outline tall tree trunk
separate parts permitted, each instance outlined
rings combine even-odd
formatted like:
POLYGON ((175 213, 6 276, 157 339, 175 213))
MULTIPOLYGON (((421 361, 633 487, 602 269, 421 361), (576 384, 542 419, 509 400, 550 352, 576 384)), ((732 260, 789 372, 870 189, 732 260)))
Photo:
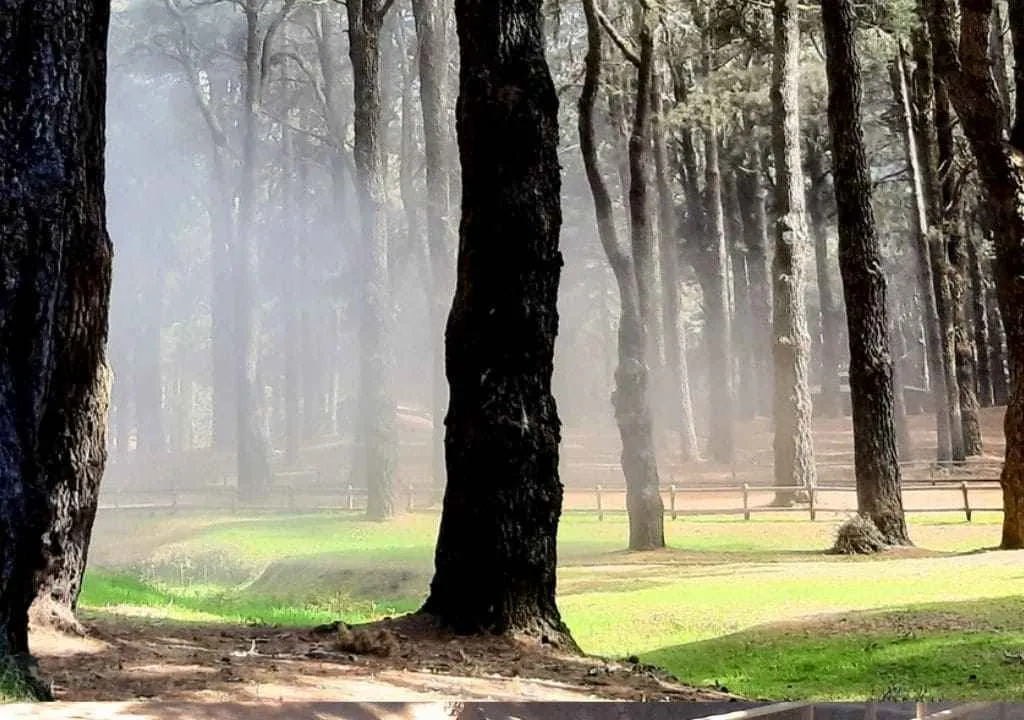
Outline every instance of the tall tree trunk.
MULTIPOLYGON (((927 223, 925 234, 932 272, 939 343, 936 349, 940 362, 942 383, 936 382, 936 388, 945 390, 944 402, 936 401, 936 407, 946 411, 949 442, 949 460, 958 461, 965 459, 959 393, 957 385, 950 272, 947 250, 947 229, 944 224, 940 168, 941 158, 934 73, 930 37, 922 28, 915 35, 915 56, 917 67, 915 74, 916 137, 927 223)), ((933 378, 937 381, 940 376, 934 373, 933 378)), ((940 461, 944 449, 940 447, 940 461)))
MULTIPOLYGON (((37 594, 42 605, 70 612, 78 598, 106 455, 105 436, 110 378, 105 359, 112 250, 105 224, 104 163, 107 3, 89 1, 40 3, 11 0, 0 5, 0 75, 7 79, 0 103, 0 186, 9 190, 0 196, 0 269, 6 280, 0 297, 0 439, 0 656, 32 674, 28 655, 28 608, 37 594)), ((35 688, 41 697, 49 693, 41 685, 35 688)))
POLYGON ((264 495, 270 482, 268 447, 257 418, 260 403, 255 402, 256 391, 253 380, 254 347, 253 343, 252 250, 255 237, 255 216, 257 121, 259 98, 261 45, 258 11, 255 5, 247 3, 244 7, 246 34, 244 65, 244 103, 242 123, 242 138, 241 179, 238 203, 238 220, 233 249, 234 293, 234 368, 236 387, 236 421, 237 431, 236 460, 238 493, 245 499, 259 499, 264 495))
POLYGON ((301 428, 300 423, 300 365, 299 356, 301 341, 300 305, 298 288, 303 276, 298 273, 299 258, 303 251, 302 247, 306 242, 302 212, 301 192, 305 185, 297 183, 299 159, 294 132, 282 127, 284 146, 285 177, 290 181, 286 191, 284 210, 288 246, 282 273, 284 340, 284 448, 286 462, 293 467, 298 463, 301 428))
POLYGON ((935 85, 935 121, 938 140, 942 218, 944 231, 943 263, 945 267, 944 299, 948 296, 950 318, 947 332, 952 331, 952 344, 963 450, 966 456, 980 455, 982 451, 982 440, 978 415, 978 401, 975 389, 975 378, 972 342, 967 323, 966 294, 966 252, 963 246, 965 240, 956 177, 956 149, 954 137, 954 120, 945 84, 937 78, 935 85))
POLYGON ((773 373, 771 359, 772 332, 771 327, 772 290, 770 280, 768 244, 768 222, 766 208, 767 191, 765 187, 761 148, 755 139, 751 152, 748 156, 748 166, 737 169, 737 183, 740 202, 744 215, 744 241, 747 251, 747 263, 751 318, 753 323, 751 345, 756 377, 756 396, 758 413, 763 416, 771 415, 773 373))
POLYGON ((237 404, 233 354, 235 331, 234 324, 232 251, 233 222, 231 209, 233 198, 229 188, 225 157, 226 149, 214 142, 210 152, 210 181, 208 206, 211 228, 211 251, 213 283, 211 293, 211 342, 213 374, 213 446, 224 451, 236 446, 237 440, 236 416, 237 404))
POLYGON ((396 503, 394 481, 398 445, 395 401, 391 395, 393 366, 391 342, 391 306, 387 269, 388 246, 384 199, 381 136, 380 36, 385 13, 391 5, 381 0, 349 0, 347 6, 349 25, 349 53, 353 68, 354 114, 354 146, 361 238, 355 251, 358 276, 363 284, 359 305, 359 333, 360 355, 358 395, 358 434, 361 440, 361 461, 355 465, 364 473, 367 490, 367 518, 383 520, 394 516, 396 503))
POLYGON ((756 374, 754 368, 754 358, 757 352, 747 342, 751 335, 753 320, 751 314, 743 217, 738 194, 736 171, 730 170, 724 174, 723 194, 731 270, 731 282, 733 302, 732 323, 732 341, 734 361, 734 374, 736 385, 736 406, 737 418, 748 420, 756 416, 756 374))
POLYGON ((993 285, 987 285, 986 306, 990 339, 989 345, 990 359, 990 372, 992 379, 994 405, 999 406, 1008 406, 1010 395, 1010 385, 1008 377, 1008 367, 1006 337, 999 306, 998 289, 993 285))
MULTIPOLYGON (((667 382, 670 407, 669 416, 673 427, 678 433, 682 460, 686 462, 697 459, 699 454, 694 420, 686 349, 687 345, 685 331, 680 322, 680 282, 678 232, 673 195, 668 173, 668 157, 663 102, 657 74, 652 89, 652 129, 658 196, 659 253, 667 382)), ((602 222, 600 213, 605 212, 609 222, 613 222, 611 218, 612 209, 609 201, 608 209, 598 212, 598 224, 602 222)), ((597 168, 596 148, 593 157, 584 160, 597 168)), ((584 131, 581 118, 580 136, 582 150, 584 131)), ((589 119, 591 136, 593 122, 589 119)), ((599 68, 593 72, 599 77, 599 68)), ((589 112, 593 113, 592 100, 589 112)), ((596 203, 597 191, 593 191, 596 203)), ((599 174, 597 178, 603 184, 599 174)))
MULTIPOLYGON (((800 129, 798 96, 800 35, 798 0, 774 0, 774 53, 771 95, 773 117, 772 140, 775 168, 775 203, 776 217, 772 271, 773 293, 774 423, 774 485, 807 489, 815 485, 815 471, 812 436, 812 401, 808 385, 810 342, 806 321, 804 264, 808 243, 804 210, 803 174, 800 153, 800 129)), ((782 491, 776 494, 776 503, 789 503, 795 494, 782 491)))
POLYGON ((135 378, 134 388, 137 425, 137 450, 146 453, 160 453, 166 449, 166 442, 163 418, 163 377, 161 365, 162 346, 161 337, 162 326, 163 280, 160 270, 154 268, 151 275, 145 276, 138 289, 139 299, 145 308, 140 319, 134 344, 135 378))
POLYGON ((979 402, 982 407, 992 407, 994 403, 991 363, 990 337, 986 305, 986 294, 985 279, 980 256, 982 237, 976 232, 971 232, 966 243, 971 311, 971 326, 973 331, 975 352, 977 389, 979 402))
POLYGON ((834 159, 833 170, 838 215, 840 267, 843 281, 850 351, 850 383, 852 404, 858 513, 872 520, 890 545, 910 545, 901 498, 901 475, 897 457, 894 422, 893 372, 889 347, 887 295, 883 261, 871 203, 872 183, 865 151, 861 114, 861 68, 855 44, 856 21, 852 0, 830 0, 822 4, 827 77, 829 86, 828 113, 834 159))
POLYGON ((814 139, 808 143, 806 162, 809 179, 807 194, 807 205, 813 233, 813 242, 821 324, 821 393, 815 408, 822 417, 838 417, 842 408, 841 388, 839 371, 842 355, 839 343, 841 338, 839 328, 841 317, 833 287, 828 248, 828 188, 824 150, 819 143, 826 142, 818 128, 814 128, 814 139))
POLYGON ((433 433, 432 477, 435 489, 441 494, 444 484, 444 426, 442 420, 447 402, 444 369, 443 325, 446 307, 452 290, 449 190, 448 158, 450 141, 445 101, 448 70, 447 35, 448 0, 411 0, 417 36, 420 97, 423 118, 427 197, 427 244, 431 275, 430 316, 435 340, 431 385, 433 433))
POLYGON ((455 0, 460 51, 460 79, 457 115, 463 191, 456 291, 446 330, 446 370, 451 391, 445 442, 448 481, 435 556, 435 573, 423 611, 461 632, 522 632, 559 644, 575 646, 556 606, 556 537, 563 495, 558 473, 560 422, 551 389, 554 344, 558 328, 557 298, 562 259, 558 244, 561 221, 558 146, 558 98, 545 59, 541 0, 455 0))
MULTIPOLYGON (((1024 148, 1024 118, 1019 106, 1024 100, 1024 74, 1015 76, 1018 108, 1009 142, 1003 140, 1001 100, 988 61, 988 43, 992 0, 961 4, 959 42, 956 37, 955 10, 950 0, 931 0, 928 19, 935 48, 936 71, 948 86, 949 96, 976 159, 991 214, 996 252, 996 279, 1010 362, 1011 379, 1019 378, 1024 370, 1024 289, 1018 281, 1024 274, 1024 254, 1019 239, 1024 236, 1024 206, 1019 199, 1024 191, 1024 176, 1021 159, 1024 148)), ((1024 384, 1013 381, 1005 420, 1006 454, 1001 480, 1004 502, 1004 517, 1001 547, 1008 549, 1024 548, 1024 384)), ((1009 14, 1018 69, 1024 59, 1024 7, 1014 0, 1009 14)))
MULTIPOLYGON (((918 127, 926 134, 930 126, 930 113, 919 109, 915 112, 915 100, 911 97, 904 54, 901 50, 897 55, 891 75, 894 93, 898 96, 898 110, 904 126, 904 148, 915 205, 911 220, 919 294, 923 305, 922 322, 924 330, 928 377, 931 385, 936 420, 937 460, 945 463, 953 458, 946 376, 942 360, 943 356, 941 327, 929 236, 929 203, 926 187, 928 183, 926 167, 932 161, 928 152, 922 147, 923 141, 918 135, 918 127)), ((930 77, 931 47, 926 30, 919 28, 914 33, 913 49, 919 72, 930 77)), ((931 103, 920 96, 930 98, 932 81, 916 78, 917 103, 931 103)))

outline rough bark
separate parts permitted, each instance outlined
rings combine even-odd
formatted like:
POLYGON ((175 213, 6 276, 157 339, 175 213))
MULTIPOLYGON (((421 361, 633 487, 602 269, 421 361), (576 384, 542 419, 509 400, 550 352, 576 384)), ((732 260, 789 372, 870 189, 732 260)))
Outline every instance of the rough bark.
POLYGON ((986 304, 989 331, 990 373, 992 378, 993 398, 995 406, 1005 406, 1009 403, 1010 391, 1006 345, 1006 338, 999 306, 998 292, 994 284, 990 283, 987 285, 986 304))
MULTIPOLYGON (((774 49, 773 74, 770 94, 772 105, 772 141, 775 170, 775 209, 776 213, 772 270, 773 297, 774 419, 774 484, 780 487, 809 488, 816 484, 812 437, 812 402, 808 384, 810 344, 804 295, 805 287, 804 260, 809 250, 804 209, 803 175, 800 154, 800 128, 798 95, 800 34, 798 0, 774 0, 774 49)), ((777 491, 775 503, 787 503, 793 499, 794 492, 777 491)))
POLYGON ((447 399, 444 372, 443 326, 445 311, 452 290, 449 185, 448 159, 450 142, 446 106, 444 100, 448 78, 447 27, 450 6, 448 0, 411 0, 416 30, 420 96, 423 121, 427 195, 427 245, 431 276, 430 319, 436 330, 431 392, 434 446, 432 458, 433 483, 439 493, 444 490, 444 426, 442 422, 447 399))
POLYGON ((967 264, 964 233, 956 176, 957 162, 954 135, 954 120, 945 84, 937 79, 935 87, 935 121, 938 141, 942 212, 942 226, 944 230, 943 258, 945 267, 944 299, 948 299, 949 328, 952 332, 952 346, 964 456, 976 456, 982 453, 982 439, 978 414, 979 406, 975 388, 974 354, 968 326, 966 287, 967 264))
POLYGON ((10 657, 27 668, 29 605, 37 595, 44 608, 70 612, 77 600, 106 456, 105 434, 110 382, 105 357, 112 249, 105 225, 104 169, 107 3, 86 0, 40 3, 7 0, 0 4, 0 77, 7 79, 0 97, 0 227, 0 273, 6 280, 0 294, 0 647, 0 657, 10 657))
MULTIPOLYGON (((935 48, 936 71, 946 83, 950 98, 978 164, 978 171, 983 183, 991 217, 996 255, 996 282, 1005 333, 1011 380, 1019 377, 1024 368, 1024 288, 1018 280, 1024 275, 1024 251, 1020 245, 1024 233, 1024 204, 1020 200, 1024 189, 1024 115, 1018 108, 1008 143, 1003 138, 1001 99, 988 62, 988 45, 993 0, 970 0, 961 3, 958 44, 954 8, 949 0, 930 0, 928 20, 935 48)), ((1006 455, 1001 479, 1004 501, 1004 517, 1001 547, 1008 549, 1024 548, 1024 384, 1011 381, 1011 391, 1005 419, 1006 455)), ((1024 6, 1015 0, 1010 5, 1009 15, 1017 68, 1021 68, 1024 57, 1024 6)), ((1024 73, 1016 73, 1017 103, 1024 101, 1024 73)))
MULTIPOLYGON (((683 462, 697 459, 699 455, 693 411, 686 346, 686 329, 680 324, 680 282, 678 232, 674 199, 668 173, 668 157, 663 102, 657 75, 652 86, 652 130, 658 197, 659 262, 663 302, 662 306, 667 380, 670 407, 669 412, 670 424, 679 434, 679 447, 683 462)), ((585 162, 596 164, 596 156, 589 160, 585 156, 585 162)), ((599 78, 600 70, 599 66, 593 73, 599 78)), ((581 150, 584 130, 581 124, 581 150)), ((592 180, 588 164, 588 179, 592 180)), ((593 133, 591 119, 589 132, 593 133)), ((610 204, 608 209, 609 219, 611 210, 610 204)), ((603 182, 598 174, 597 179, 603 182)))
POLYGON ((391 5, 383 0, 350 0, 346 4, 349 23, 349 55, 353 67, 354 133, 354 155, 361 238, 354 252, 358 278, 362 281, 358 312, 359 332, 358 435, 361 455, 355 466, 364 477, 367 490, 367 517, 376 521, 394 516, 396 504, 394 476, 397 459, 396 405, 391 395, 391 378, 394 361, 391 348, 392 314, 388 280, 388 243, 384 199, 381 135, 382 117, 379 45, 384 16, 391 5))
POLYGON ((551 389, 554 344, 558 328, 557 297, 562 258, 558 247, 561 222, 558 146, 558 99, 545 58, 541 0, 455 0, 460 53, 459 94, 456 111, 463 191, 456 291, 446 330, 446 371, 450 389, 445 445, 448 480, 435 556, 435 573, 423 611, 461 632, 519 632, 573 646, 555 603, 557 531, 563 493, 558 474, 560 422, 551 389))
POLYGON ((828 242, 829 191, 824 149, 819 143, 828 142, 815 127, 812 140, 808 143, 806 161, 809 182, 807 189, 807 207, 812 229, 821 329, 821 393, 815 407, 816 414, 826 417, 836 417, 841 414, 842 402, 839 369, 842 356, 840 345, 841 335, 839 328, 841 317, 833 285, 829 259, 828 242))
POLYGON ((981 260, 981 246, 982 239, 977 232, 970 234, 966 246, 968 264, 969 290, 971 309, 971 328, 973 332, 976 366, 976 384, 979 402, 982 407, 992 407, 994 403, 991 363, 990 337, 987 314, 985 277, 981 260))
POLYGON ((828 114, 833 152, 833 173, 838 215, 840 265, 846 304, 850 353, 850 381, 853 421, 858 513, 871 519, 890 545, 910 544, 901 498, 901 475, 897 457, 893 410, 893 371, 889 348, 887 294, 882 255, 871 203, 872 183, 865 151, 861 114, 861 70, 855 40, 856 20, 852 0, 827 0, 822 5, 828 86, 828 114))

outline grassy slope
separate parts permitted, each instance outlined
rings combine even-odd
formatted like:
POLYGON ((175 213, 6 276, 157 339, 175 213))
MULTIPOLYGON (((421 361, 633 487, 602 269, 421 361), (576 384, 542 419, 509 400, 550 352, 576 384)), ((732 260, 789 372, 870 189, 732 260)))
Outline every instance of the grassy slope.
MULTIPOLYGON (((579 642, 589 652, 617 656, 637 654, 696 684, 723 684, 737 693, 761 697, 1006 697, 1024 699, 1024 664, 1006 662, 1003 652, 1024 650, 1024 621, 996 624, 994 618, 1024 618, 1012 596, 1024 589, 1019 557, 1002 553, 876 560, 829 558, 813 552, 828 545, 834 523, 768 519, 749 522, 709 518, 668 523, 667 532, 673 551, 641 556, 616 551, 625 542, 625 519, 569 514, 563 522, 560 543, 560 607, 579 642), (851 612, 981 600, 952 609, 916 608, 912 616, 926 619, 910 630, 892 620, 865 622, 851 612), (847 613, 850 624, 824 638, 809 626, 766 627, 762 624, 823 613, 847 613), (967 618, 945 624, 926 621, 935 614, 967 618)), ((154 532, 163 539, 130 559, 118 537, 153 526, 154 520, 140 520, 140 527, 100 527, 94 559, 108 570, 89 573, 82 601, 89 608, 140 608, 179 620, 222 619, 279 623, 318 623, 341 616, 353 621, 413 609, 421 601, 430 573, 437 518, 420 514, 385 525, 362 522, 356 516, 230 517, 181 516, 161 522, 174 525, 154 532)), ((950 552, 991 545, 998 536, 995 518, 976 518, 974 525, 923 516, 912 529, 919 546, 950 552)))

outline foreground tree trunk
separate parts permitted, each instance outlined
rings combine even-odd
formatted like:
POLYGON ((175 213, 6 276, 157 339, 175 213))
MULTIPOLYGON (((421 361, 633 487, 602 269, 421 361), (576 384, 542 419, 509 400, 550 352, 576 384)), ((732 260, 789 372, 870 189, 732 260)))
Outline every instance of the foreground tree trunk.
POLYGON ((43 603, 72 608, 77 601, 106 453, 105 430, 110 384, 105 355, 112 250, 105 226, 104 151, 107 3, 84 0, 41 3, 7 0, 0 5, 0 75, 7 80, 0 101, 0 186, 7 190, 0 199, 0 271, 7 280, 0 294, 0 409, 0 657, 13 657, 25 668, 28 649, 28 609, 38 590, 43 603))
MULTIPOLYGON (((960 37, 956 37, 956 12, 951 0, 932 0, 928 20, 935 48, 936 71, 947 84, 950 99, 970 144, 986 192, 996 251, 996 281, 1008 355, 1011 381, 1010 396, 1005 419, 1006 455, 1001 479, 1004 503, 1004 516, 1001 547, 1012 550, 1024 547, 1024 383, 1014 382, 1024 371, 1024 286, 1018 280, 1024 276, 1024 250, 1020 244, 1024 234, 1024 203, 1020 201, 1024 186, 1024 114, 1019 110, 1024 98, 1024 76, 1018 72, 1016 78, 1016 95, 1018 106, 1009 142, 1004 141, 1002 123, 1005 112, 988 60, 989 25, 993 8, 991 0, 961 4, 960 37)), ((1009 12, 1016 60, 1024 60, 1024 7, 1014 1, 1009 12)))
MULTIPOLYGON (((803 173, 801 168, 798 90, 799 66, 799 10, 797 0, 774 0, 774 55, 771 94, 773 117, 772 130, 775 167, 775 249, 772 267, 773 285, 774 425, 774 485, 807 489, 816 484, 812 437, 812 401, 808 385, 810 341, 806 318, 804 264, 808 245, 804 207, 803 173)), ((794 493, 776 493, 775 503, 788 504, 794 497, 794 493)))
POLYGON ((361 237, 355 251, 359 277, 363 284, 359 306, 359 367, 357 435, 362 453, 355 466, 364 476, 367 489, 367 518, 384 521, 394 515, 396 506, 394 479, 398 447, 395 400, 391 395, 393 361, 391 343, 392 312, 388 280, 388 239, 384 209, 383 164, 381 141, 382 115, 379 44, 384 17, 391 4, 382 0, 349 0, 346 4, 349 23, 349 53, 353 68, 354 116, 354 154, 361 237))
POLYGON ((901 498, 901 475, 897 455, 894 418, 893 370, 889 347, 887 295, 883 262, 871 203, 872 185, 864 145, 861 110, 860 64, 854 40, 856 23, 852 0, 826 0, 822 5, 827 74, 829 89, 828 112, 833 152, 833 168, 839 231, 839 256, 847 315, 850 356, 849 373, 852 405, 858 513, 872 520, 890 545, 910 544, 901 498))
POLYGON ((450 391, 445 444, 448 481, 435 556, 435 573, 423 611, 461 632, 517 632, 575 647, 556 607, 556 539, 563 492, 558 473, 560 422, 551 389, 554 344, 558 328, 557 298, 562 259, 558 246, 561 221, 558 145, 558 97, 545 59, 541 0, 455 0, 460 51, 460 74, 457 123, 462 171, 462 214, 456 291, 446 330, 446 368, 450 391))

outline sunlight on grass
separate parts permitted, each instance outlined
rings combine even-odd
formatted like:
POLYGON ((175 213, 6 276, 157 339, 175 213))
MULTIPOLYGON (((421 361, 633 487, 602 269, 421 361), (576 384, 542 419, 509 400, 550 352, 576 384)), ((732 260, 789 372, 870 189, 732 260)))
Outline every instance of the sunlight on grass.
MULTIPOLYGON (((993 623, 969 634, 958 630, 926 631, 912 637, 893 636, 889 627, 824 639, 757 626, 824 614, 899 608, 922 603, 1001 599, 1024 590, 1024 557, 1019 553, 962 554, 998 542, 999 514, 980 514, 969 524, 950 515, 912 515, 911 532, 921 552, 872 558, 847 558, 823 555, 844 515, 808 522, 790 514, 753 519, 702 517, 665 522, 670 551, 639 554, 623 552, 628 527, 624 516, 567 513, 559 535, 559 606, 579 643, 587 652, 617 657, 636 654, 695 684, 721 683, 742 694, 770 697, 915 697, 956 690, 960 697, 982 697, 995 686, 1010 697, 1023 697, 1024 665, 1006 666, 999 650, 992 661, 983 648, 993 623), (927 682, 938 666, 926 657, 965 656, 927 682), (836 676, 836 695, 821 694, 836 676), (963 672, 973 662, 979 672, 963 672)), ((421 512, 387 523, 368 523, 355 513, 298 515, 193 516, 149 519, 156 541, 131 553, 120 542, 126 521, 146 536, 142 520, 101 521, 81 603, 92 612, 159 615, 171 620, 311 625, 341 619, 352 623, 416 609, 426 596, 439 517, 421 512)), ((995 648, 1024 647, 1024 629, 1013 627, 999 635, 995 648)))

